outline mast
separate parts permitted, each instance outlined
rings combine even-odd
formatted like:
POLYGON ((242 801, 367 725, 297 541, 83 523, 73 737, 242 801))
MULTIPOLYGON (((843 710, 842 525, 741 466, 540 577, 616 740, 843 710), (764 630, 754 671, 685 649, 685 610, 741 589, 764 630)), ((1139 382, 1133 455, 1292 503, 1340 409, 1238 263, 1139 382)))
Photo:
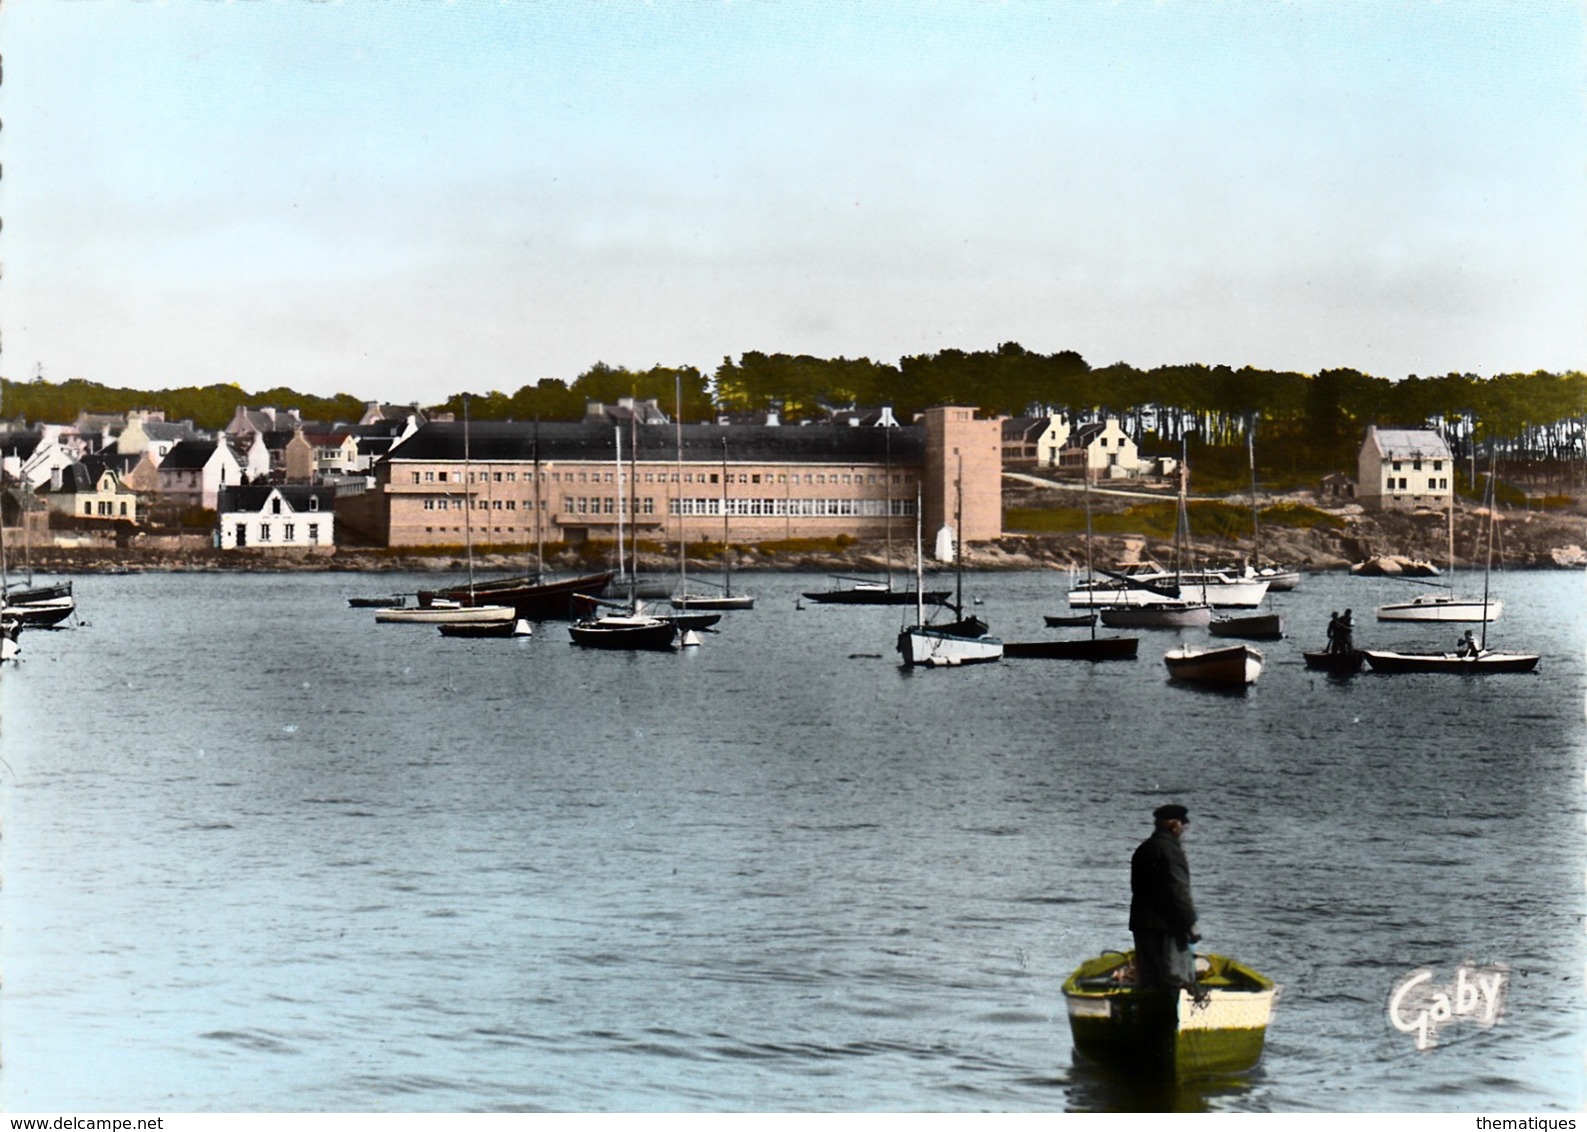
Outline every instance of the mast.
POLYGON ((890 489, 891 480, 890 445, 890 428, 884 425, 884 488, 886 500, 885 550, 887 586, 889 592, 893 589, 892 552, 891 496, 890 489))
POLYGON ((474 605, 475 593, 475 579, 471 532, 471 521, 473 506, 473 475, 470 462, 470 438, 469 399, 466 394, 463 399, 464 415, 464 485, 466 554, 468 566, 470 605, 474 605))
POLYGON ((534 495, 533 502, 535 510, 534 521, 536 556, 536 584, 544 582, 543 549, 543 533, 541 511, 542 506, 541 483, 542 476, 539 441, 539 421, 537 417, 535 424, 533 451, 534 463, 534 495))
MULTIPOLYGON (((629 488, 629 524, 631 543, 631 605, 637 614, 637 580, 638 560, 637 537, 638 524, 637 503, 637 411, 630 419, 631 434, 629 488)), ((623 503, 619 500, 619 512, 623 503)))
POLYGON ((724 596, 731 596, 731 557, 729 543, 729 521, 727 483, 728 481, 727 438, 724 434, 721 438, 722 454, 722 493, 721 506, 723 522, 723 535, 724 541, 723 558, 724 580, 724 596))
POLYGON ((1495 471, 1492 452, 1490 452, 1490 467, 1485 498, 1487 509, 1488 536, 1484 572, 1484 582, 1479 653, 1486 650, 1486 633, 1489 616, 1490 576, 1493 553, 1494 535, 1496 523, 1494 489, 1495 471))
POLYGON ((957 465, 956 470, 956 503, 954 536, 955 540, 956 600, 956 617, 963 619, 962 580, 962 549, 963 543, 962 500, 962 452, 956 452, 957 465))
MULTIPOLYGON (((1094 599, 1093 544, 1092 518, 1089 492, 1089 474, 1083 477, 1083 491, 1086 526, 1086 550, 1087 592, 1094 599)), ((1099 616, 1094 607, 1091 611, 1090 630, 1092 640, 1096 640, 1096 624, 1099 616)))
POLYGON ((917 478, 917 499, 915 556, 917 627, 924 627, 925 621, 923 594, 923 559, 922 520, 922 488, 917 478))
POLYGON ((680 594, 687 598, 687 554, 686 531, 681 500, 683 439, 682 438, 681 371, 675 375, 675 447, 676 453, 674 479, 679 486, 674 489, 673 496, 677 503, 679 554, 680 594))
POLYGON ((1254 457, 1254 434, 1255 422, 1253 417, 1247 431, 1248 454, 1251 488, 1251 504, 1253 529, 1252 568, 1260 565, 1260 528, 1257 492, 1256 467, 1254 457))
MULTIPOLYGON (((622 481, 623 475, 621 429, 620 425, 614 425, 616 444, 615 466, 616 470, 616 501, 617 515, 616 538, 618 561, 618 575, 621 580, 625 573, 623 536, 622 481)), ((630 590, 633 591, 633 583, 630 575, 630 590)))

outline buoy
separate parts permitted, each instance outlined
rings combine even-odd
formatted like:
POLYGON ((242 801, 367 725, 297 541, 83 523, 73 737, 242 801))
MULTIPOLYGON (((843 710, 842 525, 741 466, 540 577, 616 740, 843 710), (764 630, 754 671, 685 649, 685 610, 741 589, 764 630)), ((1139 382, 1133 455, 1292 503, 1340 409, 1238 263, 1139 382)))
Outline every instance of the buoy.
POLYGON ((691 629, 684 632, 681 642, 682 647, 697 647, 702 643, 697 632, 691 629))
POLYGON ((512 634, 514 636, 531 636, 533 632, 532 627, 526 619, 522 618, 518 618, 515 622, 512 634))

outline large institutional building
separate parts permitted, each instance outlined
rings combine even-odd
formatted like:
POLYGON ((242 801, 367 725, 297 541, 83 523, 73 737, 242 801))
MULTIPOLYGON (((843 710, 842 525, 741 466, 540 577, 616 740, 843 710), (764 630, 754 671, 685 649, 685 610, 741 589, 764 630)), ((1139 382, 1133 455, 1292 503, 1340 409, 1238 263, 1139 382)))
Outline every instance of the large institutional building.
POLYGON ((552 543, 610 539, 636 522, 638 537, 649 540, 720 540, 726 515, 730 539, 747 543, 805 537, 912 537, 918 495, 928 540, 943 526, 959 529, 955 517, 962 506, 962 539, 980 541, 1001 537, 1001 423, 977 418, 972 408, 946 407, 927 410, 920 424, 897 427, 686 425, 628 422, 530 423, 525 422, 429 423, 395 447, 375 468, 375 491, 337 500, 338 524, 376 544, 403 548, 524 545, 538 537, 552 543))

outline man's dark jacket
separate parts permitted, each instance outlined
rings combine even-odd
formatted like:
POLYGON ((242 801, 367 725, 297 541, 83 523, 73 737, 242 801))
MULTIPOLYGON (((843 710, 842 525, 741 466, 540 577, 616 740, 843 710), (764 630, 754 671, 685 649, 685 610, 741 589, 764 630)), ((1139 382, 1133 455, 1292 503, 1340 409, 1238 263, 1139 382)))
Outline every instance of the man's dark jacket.
POLYGON ((1156 931, 1186 936, 1196 923, 1196 914, 1191 895, 1188 863, 1181 844, 1169 830, 1159 828, 1136 849, 1131 862, 1131 884, 1132 896, 1129 927, 1131 931, 1156 931))

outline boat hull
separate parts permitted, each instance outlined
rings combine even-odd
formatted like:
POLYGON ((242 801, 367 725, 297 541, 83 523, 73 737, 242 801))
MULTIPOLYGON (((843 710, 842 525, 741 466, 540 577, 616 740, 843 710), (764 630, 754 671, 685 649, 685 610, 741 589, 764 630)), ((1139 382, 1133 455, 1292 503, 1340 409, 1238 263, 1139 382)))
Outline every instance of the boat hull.
POLYGON ((722 617, 720 613, 692 611, 668 615, 662 615, 657 618, 671 622, 680 632, 704 630, 713 627, 721 621, 722 617))
POLYGON ((1136 659, 1138 652, 1139 639, 1132 637, 1112 637, 1092 638, 1085 637, 1075 639, 1032 642, 1005 642, 1004 656, 1014 658, 1087 660, 1096 661, 1136 659))
MULTIPOLYGON (((916 603, 916 594, 912 591, 892 590, 878 587, 806 592, 801 595, 806 600, 820 604, 863 605, 907 605, 916 603)), ((952 595, 947 591, 925 591, 920 599, 924 604, 941 605, 949 602, 952 595)))
POLYGON ((403 607, 406 603, 405 597, 401 595, 394 595, 386 597, 348 597, 349 608, 394 608, 403 607))
POLYGON ((679 632, 679 628, 670 621, 647 617, 601 617, 573 623, 569 628, 572 643, 581 647, 610 650, 645 651, 671 651, 679 632))
POLYGON ((1270 584, 1264 580, 1216 580, 1212 577, 1200 579, 1185 578, 1177 582, 1172 574, 1147 576, 1137 579, 1143 584, 1101 583, 1094 586, 1078 585, 1069 591, 1068 602, 1073 607, 1146 606, 1168 603, 1187 602, 1210 605, 1216 608, 1256 608, 1265 598, 1270 584))
POLYGON ((1460 656, 1454 653, 1432 654, 1405 654, 1392 651, 1364 650, 1364 656, 1374 672, 1397 673, 1438 673, 1464 675, 1526 673, 1534 670, 1540 659, 1538 655, 1492 651, 1482 652, 1475 656, 1460 656))
POLYGON ((475 638, 504 638, 527 637, 532 635, 532 629, 526 618, 515 618, 511 620, 492 622, 456 623, 443 623, 438 626, 440 634, 450 637, 475 638))
POLYGON ((754 605, 754 598, 749 595, 672 595, 669 599, 671 606, 676 609, 692 611, 730 611, 751 609, 754 605))
POLYGON ((1277 613, 1221 618, 1213 618, 1208 625, 1209 634, 1219 637, 1270 640, 1283 639, 1283 617, 1277 613))
POLYGON ((1203 627, 1209 625, 1212 619, 1212 608, 1206 605, 1187 605, 1183 603, 1164 603, 1155 605, 1103 607, 1098 614, 1103 625, 1115 628, 1172 628, 1203 627))
POLYGON ((1322 650, 1302 652, 1306 665, 1310 669, 1341 673, 1355 673, 1361 670, 1365 658, 1362 650, 1353 649, 1343 652, 1333 652, 1322 650))
POLYGON ((1502 613, 1502 602, 1498 599, 1471 599, 1440 595, 1413 599, 1409 602, 1386 604, 1377 608, 1376 615, 1379 621, 1488 622, 1496 621, 1502 613))
POLYGON ((1046 626, 1050 628, 1089 627, 1098 619, 1095 611, 1089 613, 1066 615, 1044 615, 1043 619, 1046 626))
POLYGON ((1178 681, 1236 687, 1242 687, 1255 683, 1262 670, 1264 658, 1260 651, 1250 646, 1239 645, 1225 648, 1203 648, 1188 646, 1168 651, 1164 659, 1170 678, 1178 681))
POLYGON ((566 620, 579 616, 573 604, 575 594, 603 595, 614 577, 613 573, 607 572, 565 580, 537 583, 529 578, 507 578, 478 583, 471 589, 467 586, 419 592, 420 606, 427 606, 437 598, 458 602, 463 605, 487 604, 511 606, 516 616, 532 620, 566 620))
POLYGON ((21 625, 36 628, 55 625, 71 616, 75 610, 75 599, 68 595, 27 603, 7 602, 0 607, 6 617, 15 620, 21 625))
POLYGON ((1074 1048, 1083 1059, 1139 1075, 1180 1081, 1243 1073, 1255 1067, 1263 1054, 1267 1029, 1279 990, 1271 980, 1225 956, 1211 955, 1197 957, 1208 969, 1197 976, 1203 1002, 1182 988, 1140 989, 1114 976, 1130 969, 1133 953, 1112 953, 1086 962, 1071 975, 1063 987, 1074 1048))
POLYGON ((377 609, 374 615, 376 623, 423 624, 439 625, 448 624, 512 623, 518 617, 513 607, 504 605, 477 605, 473 606, 438 606, 377 609))
POLYGON ((983 636, 974 637, 957 635, 928 627, 916 626, 904 630, 898 635, 897 648, 905 664, 915 666, 949 667, 1000 660, 1004 654, 1004 643, 998 638, 983 636))

